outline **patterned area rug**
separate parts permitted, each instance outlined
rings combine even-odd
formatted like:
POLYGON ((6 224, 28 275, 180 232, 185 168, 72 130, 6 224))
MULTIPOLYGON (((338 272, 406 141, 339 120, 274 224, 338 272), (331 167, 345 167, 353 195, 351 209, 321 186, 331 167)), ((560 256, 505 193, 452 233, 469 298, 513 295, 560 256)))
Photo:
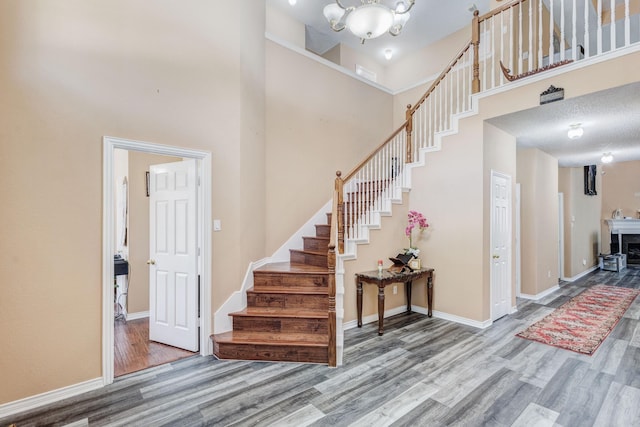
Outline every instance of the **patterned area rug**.
POLYGON ((596 285, 586 290, 558 308, 553 312, 516 335, 516 336, 584 354, 592 355, 615 326, 639 293, 639 290, 605 285, 596 285))

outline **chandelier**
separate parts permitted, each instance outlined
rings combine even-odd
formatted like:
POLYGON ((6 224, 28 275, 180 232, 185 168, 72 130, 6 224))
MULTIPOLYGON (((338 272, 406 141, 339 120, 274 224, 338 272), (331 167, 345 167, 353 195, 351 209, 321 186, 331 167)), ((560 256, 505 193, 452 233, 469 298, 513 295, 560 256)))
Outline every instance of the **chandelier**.
POLYGON ((377 38, 387 32, 393 36, 399 35, 410 16, 409 10, 413 7, 415 0, 402 0, 398 1, 393 9, 385 5, 380 3, 380 0, 360 0, 362 5, 345 7, 340 0, 334 2, 325 6, 323 12, 332 29, 337 32, 347 29, 356 36, 360 38, 363 44, 365 40, 377 38))

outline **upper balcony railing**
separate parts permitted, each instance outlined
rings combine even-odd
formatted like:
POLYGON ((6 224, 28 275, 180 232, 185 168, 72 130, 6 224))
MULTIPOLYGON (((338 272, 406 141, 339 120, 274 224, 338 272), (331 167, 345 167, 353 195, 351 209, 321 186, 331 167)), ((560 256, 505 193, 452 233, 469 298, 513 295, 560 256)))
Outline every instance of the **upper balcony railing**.
POLYGON ((391 136, 345 176, 337 172, 333 210, 337 229, 333 229, 338 254, 344 254, 345 241, 363 241, 369 227, 377 223, 379 211, 389 210, 391 202, 405 186, 406 165, 415 161, 417 152, 436 148, 438 136, 452 130, 455 118, 472 110, 472 94, 497 88, 506 84, 571 62, 593 57, 638 43, 640 39, 640 0, 516 0, 508 3, 482 16, 475 12, 471 27, 472 38, 414 106, 408 105, 405 121, 391 136))
POLYGON ((640 0, 522 0, 508 3, 484 15, 474 17, 472 25, 472 35, 478 66, 474 75, 474 92, 484 91, 501 86, 510 81, 532 75, 571 62, 585 59, 635 44, 640 40, 640 0))

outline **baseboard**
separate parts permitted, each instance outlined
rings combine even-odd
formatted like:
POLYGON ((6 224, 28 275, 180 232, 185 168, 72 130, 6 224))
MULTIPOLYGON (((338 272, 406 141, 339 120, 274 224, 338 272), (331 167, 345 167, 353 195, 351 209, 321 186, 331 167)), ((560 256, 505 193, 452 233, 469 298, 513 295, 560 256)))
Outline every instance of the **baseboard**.
MULTIPOLYGON (((484 329, 492 325, 492 321, 488 320, 482 322, 454 315, 437 311, 432 311, 433 317, 457 323, 482 329, 484 329)), ((406 306, 403 305, 389 310, 385 310, 384 314, 384 318, 389 317, 406 312, 406 306)), ((372 323, 378 321, 378 315, 376 314, 363 317, 362 322, 364 324, 372 323)), ((412 311, 426 315, 428 314, 428 309, 420 306, 412 306, 412 311)), ((346 330, 357 327, 357 320, 356 320, 343 323, 343 329, 346 330)))
POLYGON ((568 282, 573 282, 599 269, 599 266, 596 265, 574 276, 569 278, 563 277, 561 279, 568 282))
MULTIPOLYGON (((385 318, 397 315, 406 312, 406 307, 407 306, 403 305, 389 310, 385 310, 383 317, 385 318)), ((363 326, 365 324, 376 322, 378 321, 378 314, 374 314, 363 317, 362 322, 363 326)), ((357 327, 357 320, 347 322, 343 323, 343 330, 351 329, 357 327)))
POLYGON ((135 320, 144 318, 148 318, 150 315, 149 311, 145 311, 141 312, 129 313, 125 316, 127 321, 131 320, 135 320))
POLYGON ((520 295, 521 298, 531 300, 537 301, 555 292, 560 289, 558 285, 555 286, 535 295, 526 294, 522 293, 520 295))
POLYGON ((42 406, 50 404, 91 391, 104 387, 104 385, 102 377, 54 390, 8 403, 0 405, 0 419, 23 412, 32 410, 42 406))
MULTIPOLYGON (((481 329, 485 329, 493 324, 492 320, 479 321, 439 311, 433 309, 433 317, 469 326, 481 329)), ((413 310, 420 313, 427 314, 427 309, 422 307, 413 307, 413 310)))

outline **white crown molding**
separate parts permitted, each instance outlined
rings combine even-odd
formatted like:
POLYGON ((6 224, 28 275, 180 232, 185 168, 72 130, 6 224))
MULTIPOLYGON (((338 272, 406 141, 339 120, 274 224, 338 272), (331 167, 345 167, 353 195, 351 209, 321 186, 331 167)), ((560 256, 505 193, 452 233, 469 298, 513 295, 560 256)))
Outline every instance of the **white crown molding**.
POLYGON ((359 76, 357 74, 322 57, 307 51, 291 43, 268 32, 265 32, 265 38, 283 47, 330 68, 352 78, 393 96, 395 93, 386 87, 359 76))

